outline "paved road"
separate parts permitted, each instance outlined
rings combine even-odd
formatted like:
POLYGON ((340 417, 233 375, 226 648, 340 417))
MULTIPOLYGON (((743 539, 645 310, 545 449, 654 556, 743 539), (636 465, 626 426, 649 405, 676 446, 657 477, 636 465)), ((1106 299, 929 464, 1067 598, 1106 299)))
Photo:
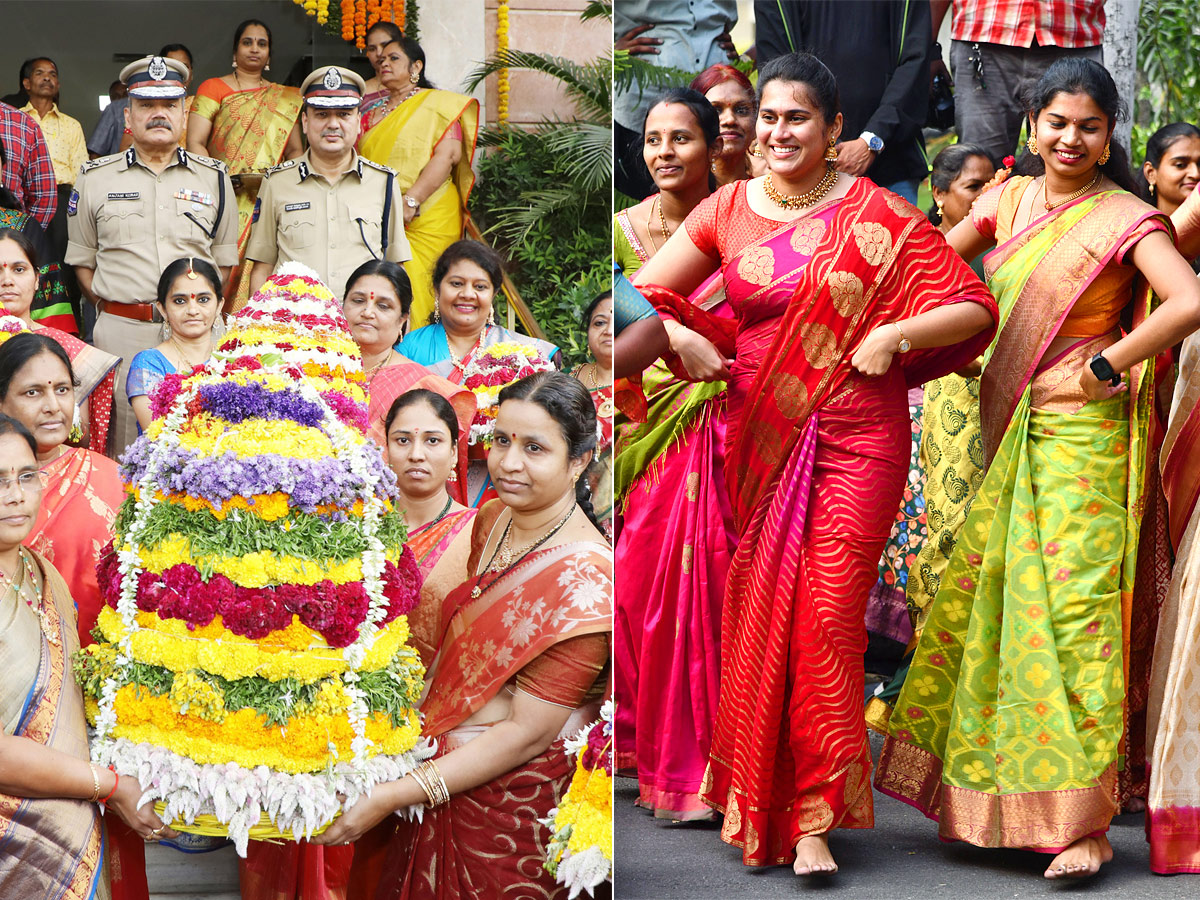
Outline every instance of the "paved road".
MULTIPOLYGON (((617 779, 615 797, 616 898, 688 898, 764 898, 810 896, 864 900, 950 900, 1057 897, 1070 895, 1138 900, 1142 898, 1200 898, 1200 875, 1156 876, 1150 873, 1141 815, 1124 815, 1116 820, 1109 834, 1116 856, 1099 875, 1085 883, 1052 883, 1040 877, 1050 857, 1027 852, 986 850, 959 843, 945 844, 936 839, 936 825, 907 805, 877 793, 875 830, 838 832, 830 842, 841 869, 837 875, 821 882, 795 877, 789 868, 750 869, 741 865, 739 851, 720 841, 716 825, 675 824, 655 819, 633 806, 637 785, 630 779, 617 779)), ((877 756, 881 739, 873 735, 873 748, 877 756)))

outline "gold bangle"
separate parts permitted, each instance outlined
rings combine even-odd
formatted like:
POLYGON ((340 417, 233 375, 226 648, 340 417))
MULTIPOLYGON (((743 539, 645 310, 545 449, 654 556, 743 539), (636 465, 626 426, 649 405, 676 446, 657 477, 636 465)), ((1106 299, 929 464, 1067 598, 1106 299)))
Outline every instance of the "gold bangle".
POLYGON ((435 787, 440 790, 440 799, 438 805, 442 805, 448 803, 450 798, 450 794, 438 767, 433 760, 428 760, 426 763, 432 776, 437 779, 435 787))
POLYGON ((430 799, 430 807, 436 807, 449 802, 449 792, 435 763, 431 760, 427 760, 418 767, 426 786, 426 791, 430 799))
POLYGON ((434 801, 434 794, 429 784, 427 783, 425 774, 423 770, 423 766, 420 766, 409 773, 418 785, 426 795, 426 805, 432 807, 436 805, 434 801))
POLYGON ((100 780, 98 774, 94 765, 89 762, 88 765, 93 779, 94 787, 93 794, 89 801, 91 803, 95 803, 99 801, 100 793, 100 780))

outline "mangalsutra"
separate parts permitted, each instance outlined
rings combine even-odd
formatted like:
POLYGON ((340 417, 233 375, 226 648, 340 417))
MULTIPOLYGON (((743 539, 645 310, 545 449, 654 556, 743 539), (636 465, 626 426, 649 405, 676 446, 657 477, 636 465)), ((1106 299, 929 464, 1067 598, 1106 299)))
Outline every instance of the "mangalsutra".
POLYGON ((43 605, 43 593, 37 582, 32 563, 25 548, 19 548, 18 553, 21 565, 12 579, 0 570, 0 579, 9 584, 18 598, 23 599, 39 620, 41 631, 51 645, 58 646, 60 642, 49 621, 43 605), (28 576, 30 588, 34 594, 36 600, 32 601, 23 593, 24 582, 28 576))
POLYGON ((769 171, 765 177, 763 183, 764 192, 774 204, 784 209, 793 210, 809 207, 821 200, 833 187, 837 180, 838 173, 831 163, 826 173, 814 188, 803 194, 797 195, 786 195, 779 191, 773 181, 772 175, 769 171))
POLYGON ((208 358, 206 354, 205 360, 198 363, 193 363, 187 356, 182 347, 177 340, 173 333, 170 339, 181 359, 182 364, 191 370, 204 363, 208 358))
POLYGON ((532 542, 514 550, 508 542, 513 522, 510 518, 483 573, 480 573, 480 582, 472 589, 471 596, 476 599, 483 594, 482 574, 494 573, 496 577, 487 585, 489 587, 532 552, 542 545, 561 529, 572 516, 576 508, 576 504, 572 503, 563 516, 550 530, 532 542))

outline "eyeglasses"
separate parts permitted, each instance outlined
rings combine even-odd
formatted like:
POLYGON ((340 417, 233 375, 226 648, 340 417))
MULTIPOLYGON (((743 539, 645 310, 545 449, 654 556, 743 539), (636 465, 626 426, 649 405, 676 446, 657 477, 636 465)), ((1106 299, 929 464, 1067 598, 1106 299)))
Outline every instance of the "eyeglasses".
POLYGON ((18 474, 16 478, 0 476, 0 496, 7 496, 15 485, 26 496, 38 493, 43 490, 46 484, 46 477, 41 471, 28 471, 18 474))

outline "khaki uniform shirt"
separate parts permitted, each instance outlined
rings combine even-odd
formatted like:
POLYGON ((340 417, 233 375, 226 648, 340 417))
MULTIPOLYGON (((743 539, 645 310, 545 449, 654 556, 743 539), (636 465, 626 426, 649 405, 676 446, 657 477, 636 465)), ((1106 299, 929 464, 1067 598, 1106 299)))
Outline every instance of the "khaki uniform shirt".
POLYGON ((138 161, 135 147, 123 153, 84 163, 68 206, 68 243, 65 261, 71 265, 94 269, 93 292, 101 298, 115 302, 149 302, 155 299, 159 277, 167 265, 180 257, 199 257, 219 268, 238 264, 238 215, 233 188, 224 163, 177 149, 169 166, 158 175, 138 161))
POLYGON ((312 268, 337 297, 343 296, 349 276, 365 261, 381 258, 400 263, 412 259, 403 224, 403 198, 392 170, 353 154, 347 169, 333 184, 312 169, 309 152, 269 170, 259 192, 246 258, 276 266, 293 260, 312 268), (383 244, 384 228, 387 236, 386 250, 383 244))
POLYGON ((54 103, 45 118, 41 117, 30 101, 20 110, 31 117, 41 128, 47 144, 58 185, 73 184, 80 166, 89 159, 83 131, 79 122, 72 117, 61 112, 54 103))

